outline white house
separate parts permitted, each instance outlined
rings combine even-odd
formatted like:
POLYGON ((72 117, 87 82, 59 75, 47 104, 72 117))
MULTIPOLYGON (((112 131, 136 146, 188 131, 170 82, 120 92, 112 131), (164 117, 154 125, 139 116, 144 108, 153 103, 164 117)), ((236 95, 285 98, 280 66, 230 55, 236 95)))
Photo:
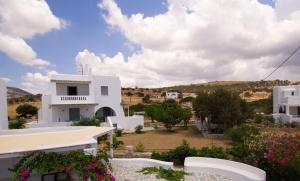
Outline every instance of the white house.
POLYGON ((300 85, 295 85, 293 86, 275 86, 273 89, 273 117, 278 120, 281 120, 285 122, 300 122, 300 85))
POLYGON ((175 101, 178 97, 179 93, 177 92, 166 92, 166 99, 175 99, 175 101))
POLYGON ((0 79, 0 130, 7 129, 8 129, 8 122, 7 105, 7 91, 6 84, 4 80, 0 79))
POLYGON ((108 121, 116 127, 123 129, 133 129, 138 125, 144 126, 144 121, 143 116, 125 117, 121 103, 121 83, 118 77, 112 76, 95 76, 89 72, 82 75, 68 75, 60 74, 51 76, 48 92, 42 96, 42 107, 39 111, 39 126, 44 125, 48 126, 55 125, 66 125, 71 123, 71 121, 75 121, 84 118, 97 117, 104 121, 108 121))
MULTIPOLYGON (((113 138, 113 132, 114 128, 110 127, 101 127, 87 126, 83 127, 77 126, 65 126, 63 127, 56 127, 34 128, 25 129, 9 130, 0 130, 0 181, 5 181, 12 180, 12 172, 9 171, 9 168, 13 168, 13 166, 19 162, 19 160, 30 152, 34 151, 55 152, 84 151, 85 154, 96 155, 97 151, 97 138, 98 138, 107 134, 110 144, 112 144, 113 138)), ((39 176, 33 173, 30 178, 31 181, 49 180, 53 180, 54 174, 50 174, 39 176)), ((109 154, 110 157, 113 157, 113 151, 114 150, 110 149, 109 154)))

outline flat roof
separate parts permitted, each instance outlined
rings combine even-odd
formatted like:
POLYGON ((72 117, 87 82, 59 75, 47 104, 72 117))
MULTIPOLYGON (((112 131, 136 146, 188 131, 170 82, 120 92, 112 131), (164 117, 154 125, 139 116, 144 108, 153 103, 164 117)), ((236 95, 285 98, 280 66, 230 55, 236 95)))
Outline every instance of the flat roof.
POLYGON ((23 153, 26 152, 42 150, 53 150, 65 148, 72 148, 68 150, 74 149, 79 146, 84 146, 93 144, 97 144, 96 138, 109 133, 115 128, 111 127, 102 127, 88 126, 84 127, 78 126, 66 126, 62 127, 33 128, 16 130, 0 130, 0 158, 5 158, 19 156, 23 153))

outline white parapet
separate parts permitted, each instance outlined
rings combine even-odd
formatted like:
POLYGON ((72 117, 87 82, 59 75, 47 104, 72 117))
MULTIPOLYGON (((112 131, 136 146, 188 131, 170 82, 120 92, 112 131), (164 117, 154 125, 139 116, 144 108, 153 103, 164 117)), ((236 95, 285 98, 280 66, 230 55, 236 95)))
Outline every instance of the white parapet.
POLYGON ((126 131, 131 132, 135 131, 136 126, 140 125, 144 127, 144 116, 139 115, 136 115, 128 117, 120 116, 114 116, 108 117, 108 122, 111 124, 116 125, 118 129, 124 129, 126 131))
POLYGON ((260 169, 243 163, 227 160, 211 158, 199 157, 187 157, 185 160, 184 165, 184 169, 186 172, 193 173, 201 172, 212 173, 226 176, 232 178, 233 180, 244 181, 265 181, 266 179, 266 172, 260 169))
POLYGON ((167 162, 158 160, 143 158, 114 158, 110 160, 110 164, 111 163, 114 165, 118 165, 126 167, 136 166, 147 167, 162 167, 166 169, 173 168, 173 162, 167 162))
POLYGON ((1 78, 0 80, 0 130, 7 129, 8 129, 8 122, 7 105, 7 90, 5 80, 4 82, 1 78))

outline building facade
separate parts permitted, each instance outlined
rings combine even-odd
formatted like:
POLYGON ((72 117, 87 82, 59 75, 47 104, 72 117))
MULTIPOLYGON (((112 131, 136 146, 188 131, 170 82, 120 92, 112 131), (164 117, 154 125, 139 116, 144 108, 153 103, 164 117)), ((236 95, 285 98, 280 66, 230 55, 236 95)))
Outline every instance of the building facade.
POLYGON ((178 98, 179 93, 177 92, 166 92, 166 99, 172 99, 177 100, 178 98))
MULTIPOLYGON (((121 83, 118 77, 110 76, 95 76, 90 73, 83 75, 68 75, 60 74, 51 76, 48 92, 42 96, 42 107, 39 111, 39 123, 44 125, 71 123, 71 121, 75 121, 84 118, 88 118, 95 117, 103 121, 107 121, 109 117, 114 117, 113 121, 111 122, 114 126, 122 129, 126 129, 133 126, 138 126, 136 125, 131 125, 123 124, 122 120, 128 119, 130 118, 125 118, 123 109, 121 103, 121 83)), ((144 118, 139 116, 137 125, 143 125, 144 118)))
POLYGON ((7 89, 6 84, 4 80, 0 79, 0 130, 4 129, 8 129, 8 122, 7 105, 7 89))
POLYGON ((277 86, 273 88, 273 116, 276 120, 280 120, 286 122, 300 122, 300 85, 295 85, 293 86, 277 86))

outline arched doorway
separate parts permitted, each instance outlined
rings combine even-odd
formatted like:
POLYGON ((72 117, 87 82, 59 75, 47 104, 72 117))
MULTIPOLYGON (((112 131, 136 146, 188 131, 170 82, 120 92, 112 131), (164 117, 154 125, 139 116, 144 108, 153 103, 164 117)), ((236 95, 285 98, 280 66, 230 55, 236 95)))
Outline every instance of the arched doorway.
POLYGON ((114 110, 112 108, 108 107, 103 107, 99 109, 96 111, 96 112, 95 116, 99 119, 103 121, 106 121, 106 118, 109 116, 116 116, 116 114, 114 110))

